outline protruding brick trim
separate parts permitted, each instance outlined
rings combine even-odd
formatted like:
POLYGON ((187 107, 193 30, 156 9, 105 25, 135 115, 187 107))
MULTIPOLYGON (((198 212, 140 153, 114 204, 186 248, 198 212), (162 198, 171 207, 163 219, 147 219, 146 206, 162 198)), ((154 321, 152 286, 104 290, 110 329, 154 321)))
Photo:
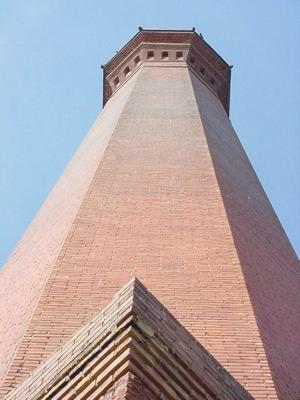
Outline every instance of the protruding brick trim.
POLYGON ((228 115, 229 113, 231 68, 205 41, 201 35, 197 34, 194 28, 191 30, 146 30, 140 29, 138 33, 107 63, 103 67, 103 105, 117 91, 119 87, 131 77, 145 62, 152 64, 159 62, 159 66, 165 65, 172 66, 188 65, 206 85, 221 101, 228 115))
POLYGON ((29 398, 33 400, 46 400, 55 397, 67 399, 94 399, 105 395, 104 399, 121 399, 136 400, 138 392, 142 390, 147 400, 164 399, 176 400, 183 399, 200 400, 225 399, 229 400, 252 399, 243 387, 214 359, 137 279, 133 279, 117 293, 110 304, 94 317, 70 340, 23 382, 6 396, 4 400, 16 400, 29 398))

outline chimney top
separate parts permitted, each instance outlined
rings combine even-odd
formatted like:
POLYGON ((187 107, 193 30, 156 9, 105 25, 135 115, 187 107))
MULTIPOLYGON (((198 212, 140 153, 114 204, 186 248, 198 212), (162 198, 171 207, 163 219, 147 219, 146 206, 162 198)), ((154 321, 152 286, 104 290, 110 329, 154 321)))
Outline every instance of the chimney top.
POLYGON ((152 30, 139 27, 136 35, 103 66, 103 78, 104 82, 103 95, 103 105, 113 95, 132 74, 137 69, 145 63, 155 62, 156 67, 158 62, 164 63, 168 62, 171 63, 178 62, 185 63, 191 71, 197 75, 203 82, 220 100, 229 115, 230 87, 231 67, 203 38, 202 34, 198 34, 195 28, 188 30, 152 30))

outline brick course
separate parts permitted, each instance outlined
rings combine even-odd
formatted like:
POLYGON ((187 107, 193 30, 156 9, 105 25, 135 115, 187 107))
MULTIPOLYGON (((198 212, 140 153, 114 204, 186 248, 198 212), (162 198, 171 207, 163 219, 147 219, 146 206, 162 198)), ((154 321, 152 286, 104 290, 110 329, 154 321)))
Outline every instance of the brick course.
POLYGON ((30 398, 30 400, 69 399, 97 399, 106 394, 111 397, 127 395, 127 398, 141 396, 153 398, 153 394, 162 400, 198 400, 202 399, 209 400, 223 399, 230 400, 254 400, 249 394, 203 347, 136 278, 130 280, 114 297, 108 305, 93 317, 62 346, 26 379, 6 396, 4 400, 17 400, 30 398), (127 378, 130 371, 130 379, 122 379, 125 375, 127 378))

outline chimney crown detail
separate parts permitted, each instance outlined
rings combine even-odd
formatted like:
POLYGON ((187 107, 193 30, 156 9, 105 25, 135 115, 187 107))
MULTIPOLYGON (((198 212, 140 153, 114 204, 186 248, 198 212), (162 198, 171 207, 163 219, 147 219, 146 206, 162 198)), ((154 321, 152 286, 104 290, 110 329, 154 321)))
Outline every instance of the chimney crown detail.
POLYGON ((103 106, 119 88, 125 82, 145 63, 151 63, 152 66, 160 66, 165 63, 170 66, 188 66, 201 80, 220 100, 229 115, 231 67, 204 41, 203 37, 199 35, 193 30, 141 30, 108 62, 103 67, 103 78, 104 82, 103 95, 103 106))

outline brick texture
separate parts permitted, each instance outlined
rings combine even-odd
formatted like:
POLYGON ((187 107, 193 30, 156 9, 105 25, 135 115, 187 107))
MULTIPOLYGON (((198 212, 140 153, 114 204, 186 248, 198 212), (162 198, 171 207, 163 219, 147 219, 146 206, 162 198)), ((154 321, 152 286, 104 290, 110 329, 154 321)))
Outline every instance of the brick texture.
MULTIPOLYGON (((29 321, 36 307, 48 277, 52 270, 53 266, 76 215, 100 161, 107 144, 134 83, 133 79, 105 108, 76 153, 59 181, 54 188, 6 264, 0 272, 0 382, 3 380, 23 336, 28 326, 29 321)), ((18 367, 11 370, 16 378, 20 372, 18 367)), ((42 357, 35 351, 34 357, 38 360, 42 357)))
POLYGON ((248 290, 253 309, 277 391, 281 399, 295 399, 300 397, 300 382, 299 378, 300 364, 300 278, 299 261, 262 187, 228 119, 224 114, 220 105, 207 89, 203 89, 197 78, 193 77, 192 82, 209 148, 213 162, 240 264, 248 290))
MULTIPOLYGON (((106 307, 96 314, 63 345, 20 384, 5 396, 5 400, 29 399, 33 400, 60 399, 95 399, 107 393, 111 388, 115 388, 121 378, 129 372, 133 373, 149 390, 161 399, 176 400, 181 399, 198 400, 202 399, 209 400, 223 399, 230 400, 253 400, 253 398, 174 317, 141 283, 138 279, 134 278, 129 281, 114 297, 106 307)), ((122 389, 117 391, 123 393, 124 385, 120 385, 122 389)))
POLYGON ((148 390, 138 378, 131 373, 128 373, 117 382, 114 385, 112 389, 103 396, 101 396, 99 400, 143 400, 159 400, 159 398, 148 390))
POLYGON ((297 315, 299 311, 299 284, 298 261, 264 193, 219 101, 186 67, 150 66, 146 64, 107 102, 103 114, 95 125, 94 134, 96 142, 105 134, 111 138, 102 153, 88 141, 79 150, 81 164, 75 159, 71 168, 65 174, 50 198, 51 210, 45 205, 29 232, 12 257, 2 275, 5 302, 1 301, 1 314, 10 333, 4 335, 2 372, 5 376, 2 393, 14 386, 53 352, 110 299, 115 291, 133 276, 137 276, 172 313, 243 386, 257 399, 295 399, 300 390, 296 375, 299 370, 299 345, 297 315), (60 207, 57 222, 61 228, 57 237, 52 218, 58 203, 60 207), (108 127, 104 126, 105 114, 109 120, 108 127), (84 180, 77 190, 77 179, 84 180), (70 205, 74 200, 76 204, 70 212, 70 205))
POLYGON ((132 374, 130 374, 128 378, 127 390, 126 391, 124 398, 124 400, 138 400, 142 399, 147 400, 159 400, 159 398, 150 392, 137 377, 132 374))

